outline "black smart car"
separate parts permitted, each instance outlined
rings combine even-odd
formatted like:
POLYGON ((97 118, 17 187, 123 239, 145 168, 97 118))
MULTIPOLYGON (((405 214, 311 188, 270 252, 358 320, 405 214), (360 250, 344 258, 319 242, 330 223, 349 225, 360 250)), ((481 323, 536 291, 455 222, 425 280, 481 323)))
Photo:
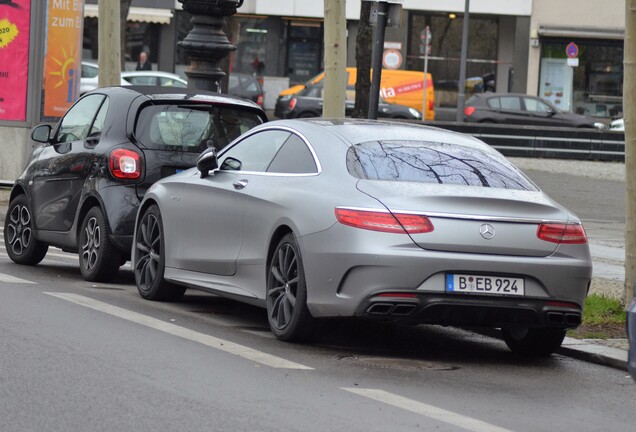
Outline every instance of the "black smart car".
POLYGON ((54 128, 44 124, 33 128, 32 139, 42 144, 34 150, 26 168, 13 187, 4 227, 4 240, 8 255, 15 263, 33 265, 43 260, 50 244, 68 252, 78 252, 82 276, 89 281, 104 281, 112 278, 130 257, 136 212, 144 193, 156 180, 194 166, 200 153, 210 147, 221 149, 242 133, 267 120, 266 114, 257 104, 218 94, 196 90, 130 86, 103 88, 87 93, 74 104, 54 128))

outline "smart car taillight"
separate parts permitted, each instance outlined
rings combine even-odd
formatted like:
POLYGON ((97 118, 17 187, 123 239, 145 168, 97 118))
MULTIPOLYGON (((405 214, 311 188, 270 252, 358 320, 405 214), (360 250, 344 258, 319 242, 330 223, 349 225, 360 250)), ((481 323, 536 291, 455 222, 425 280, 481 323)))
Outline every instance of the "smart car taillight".
POLYGON ((291 98, 289 102, 288 107, 289 111, 292 111, 295 107, 297 103, 297 99, 295 98, 291 98))
POLYGON ((358 228, 389 233, 403 233, 414 234, 431 232, 435 229, 429 218, 423 215, 417 215, 392 213, 377 211, 360 210, 340 208, 336 208, 335 213, 337 220, 342 224, 358 228))
POLYGON ((542 240, 560 244, 587 244, 587 237, 584 229, 581 224, 559 224, 543 223, 545 224, 540 224, 537 230, 537 237, 542 240))
POLYGON ((466 106, 464 109, 464 114, 467 116, 471 116, 475 111, 475 107, 471 106, 466 106))
POLYGON ((109 158, 109 168, 111 173, 115 178, 122 179, 137 179, 141 177, 141 156, 135 151, 127 149, 118 148, 111 151, 109 158))
POLYGON ((262 93, 258 95, 256 103, 260 106, 263 107, 264 99, 263 95, 262 93))

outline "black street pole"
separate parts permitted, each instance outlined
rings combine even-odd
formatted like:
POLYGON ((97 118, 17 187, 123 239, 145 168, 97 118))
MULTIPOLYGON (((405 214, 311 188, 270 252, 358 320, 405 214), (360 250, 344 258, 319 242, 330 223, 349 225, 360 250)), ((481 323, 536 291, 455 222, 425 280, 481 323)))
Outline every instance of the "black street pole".
POLYGON ((374 45, 373 50, 372 70, 373 72, 370 91, 368 117, 370 119, 377 119, 380 87, 382 68, 382 58, 384 49, 385 29, 387 22, 388 4, 386 0, 379 0, 378 5, 377 20, 374 45))
POLYGON ((183 41, 179 42, 178 46, 186 52, 191 60, 191 65, 185 72, 188 78, 188 87, 197 89, 221 92, 221 81, 226 74, 222 69, 221 61, 237 48, 229 40, 223 29, 225 17, 234 15, 239 7, 243 4, 243 0, 179 0, 183 5, 183 9, 193 16, 191 22, 193 27, 183 41))

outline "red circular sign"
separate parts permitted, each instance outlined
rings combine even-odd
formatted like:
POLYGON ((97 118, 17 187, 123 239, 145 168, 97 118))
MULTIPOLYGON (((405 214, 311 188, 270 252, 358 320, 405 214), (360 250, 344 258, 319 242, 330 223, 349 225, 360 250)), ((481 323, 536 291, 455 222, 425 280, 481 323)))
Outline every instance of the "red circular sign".
POLYGON ((567 45, 566 49, 566 53, 569 58, 574 58, 578 57, 579 51, 579 49, 577 45, 573 42, 572 42, 567 45))

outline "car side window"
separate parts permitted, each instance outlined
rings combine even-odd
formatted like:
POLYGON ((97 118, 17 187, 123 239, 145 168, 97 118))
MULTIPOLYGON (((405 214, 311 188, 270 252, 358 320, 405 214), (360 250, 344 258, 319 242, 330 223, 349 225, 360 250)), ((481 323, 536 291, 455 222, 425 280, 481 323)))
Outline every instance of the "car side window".
POLYGON ((491 108, 497 109, 501 108, 500 102, 499 98, 491 98, 487 100, 487 105, 491 108))
POLYGON ((103 130, 109 105, 109 99, 106 97, 103 103, 96 116, 90 131, 89 136, 94 134, 99 133, 103 130))
POLYGON ((501 107, 502 109, 511 110, 521 110, 520 98, 516 97, 501 97, 500 100, 501 107))
POLYGON ((317 173, 317 167, 311 152, 304 141, 298 136, 292 134, 285 142, 266 171, 272 173, 280 173, 299 174, 306 173, 308 174, 317 173))
POLYGON ((149 85, 153 86, 157 85, 157 81, 156 77, 152 76, 132 76, 130 77, 124 78, 131 83, 133 85, 149 85))
POLYGON ((524 103, 527 111, 535 112, 546 113, 550 111, 550 107, 545 103, 537 99, 531 98, 524 98, 524 103))
POLYGON ((220 157, 220 166, 222 170, 226 169, 255 172, 266 172, 272 161, 278 152, 289 137, 290 133, 285 131, 277 130, 267 130, 250 136, 244 139, 233 146, 220 157), (235 159, 241 165, 232 164, 230 169, 227 163, 224 169, 224 161, 229 158, 235 159))
POLYGON ((61 143, 83 140, 88 136, 93 120, 105 97, 106 96, 96 94, 86 96, 79 100, 67 113, 61 121, 59 129, 57 133, 56 142, 61 143))
POLYGON ((176 80, 172 78, 160 77, 159 79, 161 87, 162 86, 166 86, 182 88, 188 87, 186 85, 180 81, 176 80))

